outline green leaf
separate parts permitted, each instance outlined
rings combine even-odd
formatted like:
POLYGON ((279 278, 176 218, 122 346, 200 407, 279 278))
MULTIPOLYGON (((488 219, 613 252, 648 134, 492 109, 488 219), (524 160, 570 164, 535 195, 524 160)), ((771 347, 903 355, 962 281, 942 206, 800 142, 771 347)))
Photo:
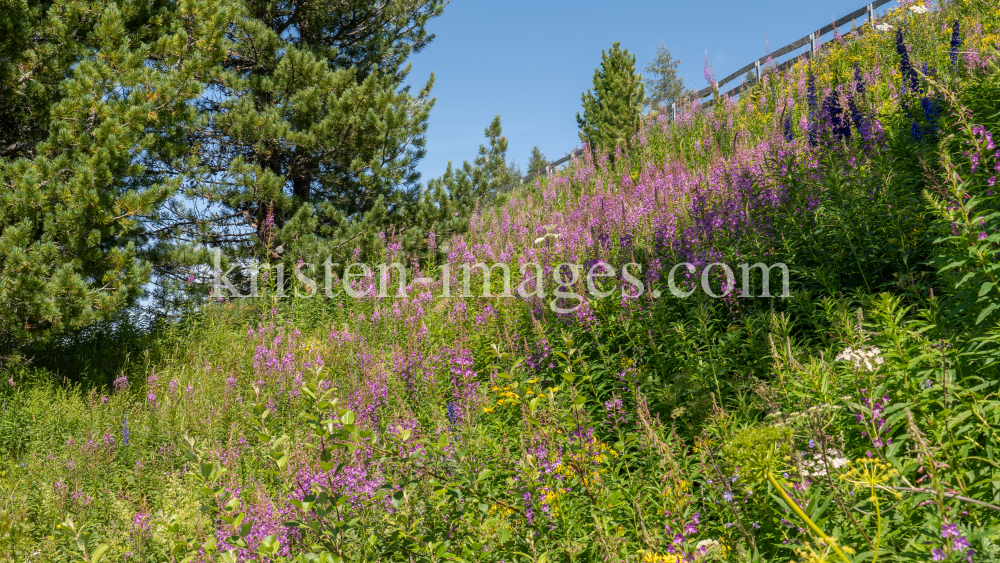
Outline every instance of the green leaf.
POLYGON ((90 557, 90 563, 100 563, 105 553, 109 548, 109 546, 102 544, 93 550, 90 557))
POLYGON ((1000 306, 1000 304, 996 303, 992 303, 979 314, 976 321, 977 326, 985 319, 995 310, 1000 306))

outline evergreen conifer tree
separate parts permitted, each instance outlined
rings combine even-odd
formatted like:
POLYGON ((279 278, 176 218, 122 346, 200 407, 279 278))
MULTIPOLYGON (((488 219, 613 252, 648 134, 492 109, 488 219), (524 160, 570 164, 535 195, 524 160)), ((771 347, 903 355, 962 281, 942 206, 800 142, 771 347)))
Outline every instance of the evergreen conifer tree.
POLYGON ((230 52, 198 105, 205 119, 187 136, 191 147, 191 169, 177 170, 195 177, 185 188, 186 202, 174 201, 159 217, 157 230, 175 239, 180 236, 192 243, 187 246, 165 245, 159 259, 168 274, 171 266, 193 260, 208 246, 223 246, 233 255, 259 255, 265 240, 284 247, 286 260, 341 254, 377 243, 380 231, 407 227, 401 223, 418 200, 416 163, 423 157, 433 75, 418 93, 402 85, 410 69, 405 59, 427 45, 433 38, 425 29, 427 21, 443 12, 443 0, 241 0, 241 11, 232 23, 230 52))
POLYGON ((539 146, 535 145, 532 150, 529 159, 527 167, 527 174, 534 175, 538 175, 543 173, 549 164, 549 162, 539 148, 539 146))
POLYGON ((595 153, 612 152, 617 148, 626 149, 640 126, 642 111, 645 104, 644 88, 641 75, 635 73, 635 56, 620 48, 619 42, 614 42, 609 52, 602 51, 601 65, 595 70, 592 89, 582 95, 583 115, 577 114, 581 140, 595 153))
POLYGON ((682 101, 687 93, 682 80, 677 73, 681 61, 674 58, 662 42, 657 48, 656 58, 645 68, 646 75, 652 77, 644 80, 647 94, 647 105, 654 110, 660 107, 667 108, 673 103, 682 101))
POLYGON ((472 214, 480 204, 495 198, 517 181, 516 172, 506 161, 507 140, 502 134, 499 114, 484 131, 490 145, 480 145, 476 159, 471 164, 467 161, 459 168, 453 168, 451 161, 442 177, 430 180, 423 192, 410 222, 411 226, 407 235, 408 246, 412 249, 420 249, 426 232, 433 232, 439 241, 449 236, 464 233, 468 228, 472 214))
POLYGON ((179 178, 166 173, 159 164, 173 162, 182 151, 183 131, 198 115, 191 102, 204 91, 203 77, 221 61, 225 23, 232 18, 226 4, 210 0, 182 0, 175 2, 71 0, 31 3, 22 0, 0 16, 0 27, 9 32, 0 42, 0 232, 0 334, 23 341, 49 331, 79 327, 99 318, 106 318, 136 301, 149 277, 150 265, 141 259, 147 241, 144 221, 177 190, 179 178))

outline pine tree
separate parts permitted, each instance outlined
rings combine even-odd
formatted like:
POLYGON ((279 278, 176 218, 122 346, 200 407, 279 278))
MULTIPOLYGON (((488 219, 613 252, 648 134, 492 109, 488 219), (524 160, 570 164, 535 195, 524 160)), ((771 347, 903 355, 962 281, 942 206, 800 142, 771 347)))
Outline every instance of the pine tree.
POLYGON ((529 159, 526 172, 530 175, 540 175, 544 172, 549 163, 544 154, 540 150, 538 145, 535 145, 532 150, 529 159))
POLYGON ((150 267, 140 256, 147 241, 144 220, 176 191, 180 179, 164 172, 160 164, 171 164, 181 152, 182 130, 198 115, 191 102, 204 91, 203 76, 219 64, 226 20, 232 18, 224 4, 211 0, 183 0, 178 2, 58 0, 46 3, 15 3, 15 9, 0 16, 0 27, 15 31, 1 43, 4 63, 0 73, 3 149, 0 155, 0 333, 23 342, 49 332, 75 328, 112 315, 135 302, 149 277, 150 267))
POLYGON ((680 59, 674 59, 670 51, 662 42, 658 47, 655 59, 645 68, 646 75, 654 77, 645 79, 646 90, 648 94, 647 105, 654 110, 658 108, 669 108, 671 104, 681 102, 688 93, 684 86, 683 81, 677 74, 678 68, 681 63, 680 59))
MULTIPOLYGON (((417 162, 423 157, 433 75, 416 94, 403 85, 410 68, 405 59, 432 41, 424 26, 443 11, 443 0, 388 0, 376 3, 360 0, 241 0, 242 10, 232 25, 230 53, 199 105, 205 119, 200 127, 188 131, 193 166, 185 172, 196 176, 183 193, 198 205, 175 203, 160 216, 157 229, 174 237, 181 234, 195 245, 223 246, 234 255, 260 254, 265 239, 284 246, 287 260, 351 252, 353 247, 375 246, 380 231, 406 227, 401 223, 418 198, 417 162)), ((176 246, 160 260, 168 265, 199 255, 190 247, 176 246)))
POLYGON ((473 212, 482 204, 499 196, 518 180, 516 170, 512 170, 506 161, 507 141, 502 132, 499 114, 484 131, 490 146, 480 145, 476 159, 471 164, 467 161, 459 168, 455 169, 450 161, 443 176, 428 181, 427 187, 422 193, 407 235, 407 243, 410 250, 420 250, 424 246, 422 242, 428 232, 433 232, 438 240, 466 232, 473 212))
POLYGON ((633 136, 639 129, 645 98, 641 75, 634 73, 635 56, 620 48, 619 42, 614 42, 609 53, 602 51, 601 65, 594 71, 593 88, 582 95, 583 117, 578 112, 577 117, 581 138, 595 153, 612 152, 617 148, 626 149, 630 144, 633 136))

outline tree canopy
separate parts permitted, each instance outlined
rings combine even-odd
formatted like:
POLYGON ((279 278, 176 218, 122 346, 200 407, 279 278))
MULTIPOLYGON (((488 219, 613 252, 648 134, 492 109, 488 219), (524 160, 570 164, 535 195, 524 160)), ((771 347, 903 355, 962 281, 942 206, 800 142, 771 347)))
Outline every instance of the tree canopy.
POLYGON ((15 2, 0 20, 5 33, 0 44, 0 325, 0 334, 24 339, 51 329, 73 328, 110 315, 135 301, 149 277, 150 265, 144 258, 147 218, 179 188, 179 177, 164 173, 162 165, 175 163, 183 152, 185 129, 198 117, 193 101, 206 89, 205 79, 222 59, 222 40, 230 14, 228 5, 208 0, 171 2, 125 1, 113 5, 98 1, 56 1, 39 3, 15 2))

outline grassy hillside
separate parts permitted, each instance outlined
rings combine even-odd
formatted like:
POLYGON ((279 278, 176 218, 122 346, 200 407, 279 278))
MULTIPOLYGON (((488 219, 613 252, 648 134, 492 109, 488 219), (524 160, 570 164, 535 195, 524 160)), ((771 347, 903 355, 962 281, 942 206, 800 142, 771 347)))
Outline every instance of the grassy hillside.
MULTIPOLYGON (((1000 195, 993 192, 1000 161, 992 136, 1000 124, 1000 8, 985 0, 961 0, 941 6, 903 5, 882 20, 892 29, 863 28, 824 46, 813 60, 779 76, 771 67, 749 93, 704 111, 695 104, 673 123, 649 119, 630 152, 584 158, 551 180, 542 179, 480 209, 466 235, 447 240, 429 233, 427 255, 404 257, 390 232, 380 253, 357 256, 362 263, 415 263, 405 297, 379 297, 380 275, 355 280, 362 297, 278 298, 272 286, 261 299, 212 301, 174 324, 140 331, 126 321, 79 336, 60 350, 36 350, 27 362, 4 366, 0 397, 0 556, 16 561, 687 561, 994 561, 1000 554, 1000 452, 996 451, 999 421, 1000 195), (545 297, 442 297, 446 264, 452 293, 462 286, 461 263, 509 263, 517 285, 546 291, 545 297), (740 263, 787 264, 790 296, 781 298, 778 270, 771 271, 771 298, 763 297, 760 273, 749 278, 754 297, 739 297, 740 263), (619 288, 605 298, 554 297, 554 289, 588 296, 586 273, 596 263, 615 268, 596 289, 619 288), (542 287, 517 269, 533 261, 545 268, 542 287), (733 266, 733 281, 716 265, 705 274, 715 299, 697 285, 713 262, 733 266), (683 261, 675 279, 687 298, 671 295, 666 274, 683 261), (587 268, 573 276, 562 262, 587 268)), ((489 285, 501 290, 496 269, 489 285)))

